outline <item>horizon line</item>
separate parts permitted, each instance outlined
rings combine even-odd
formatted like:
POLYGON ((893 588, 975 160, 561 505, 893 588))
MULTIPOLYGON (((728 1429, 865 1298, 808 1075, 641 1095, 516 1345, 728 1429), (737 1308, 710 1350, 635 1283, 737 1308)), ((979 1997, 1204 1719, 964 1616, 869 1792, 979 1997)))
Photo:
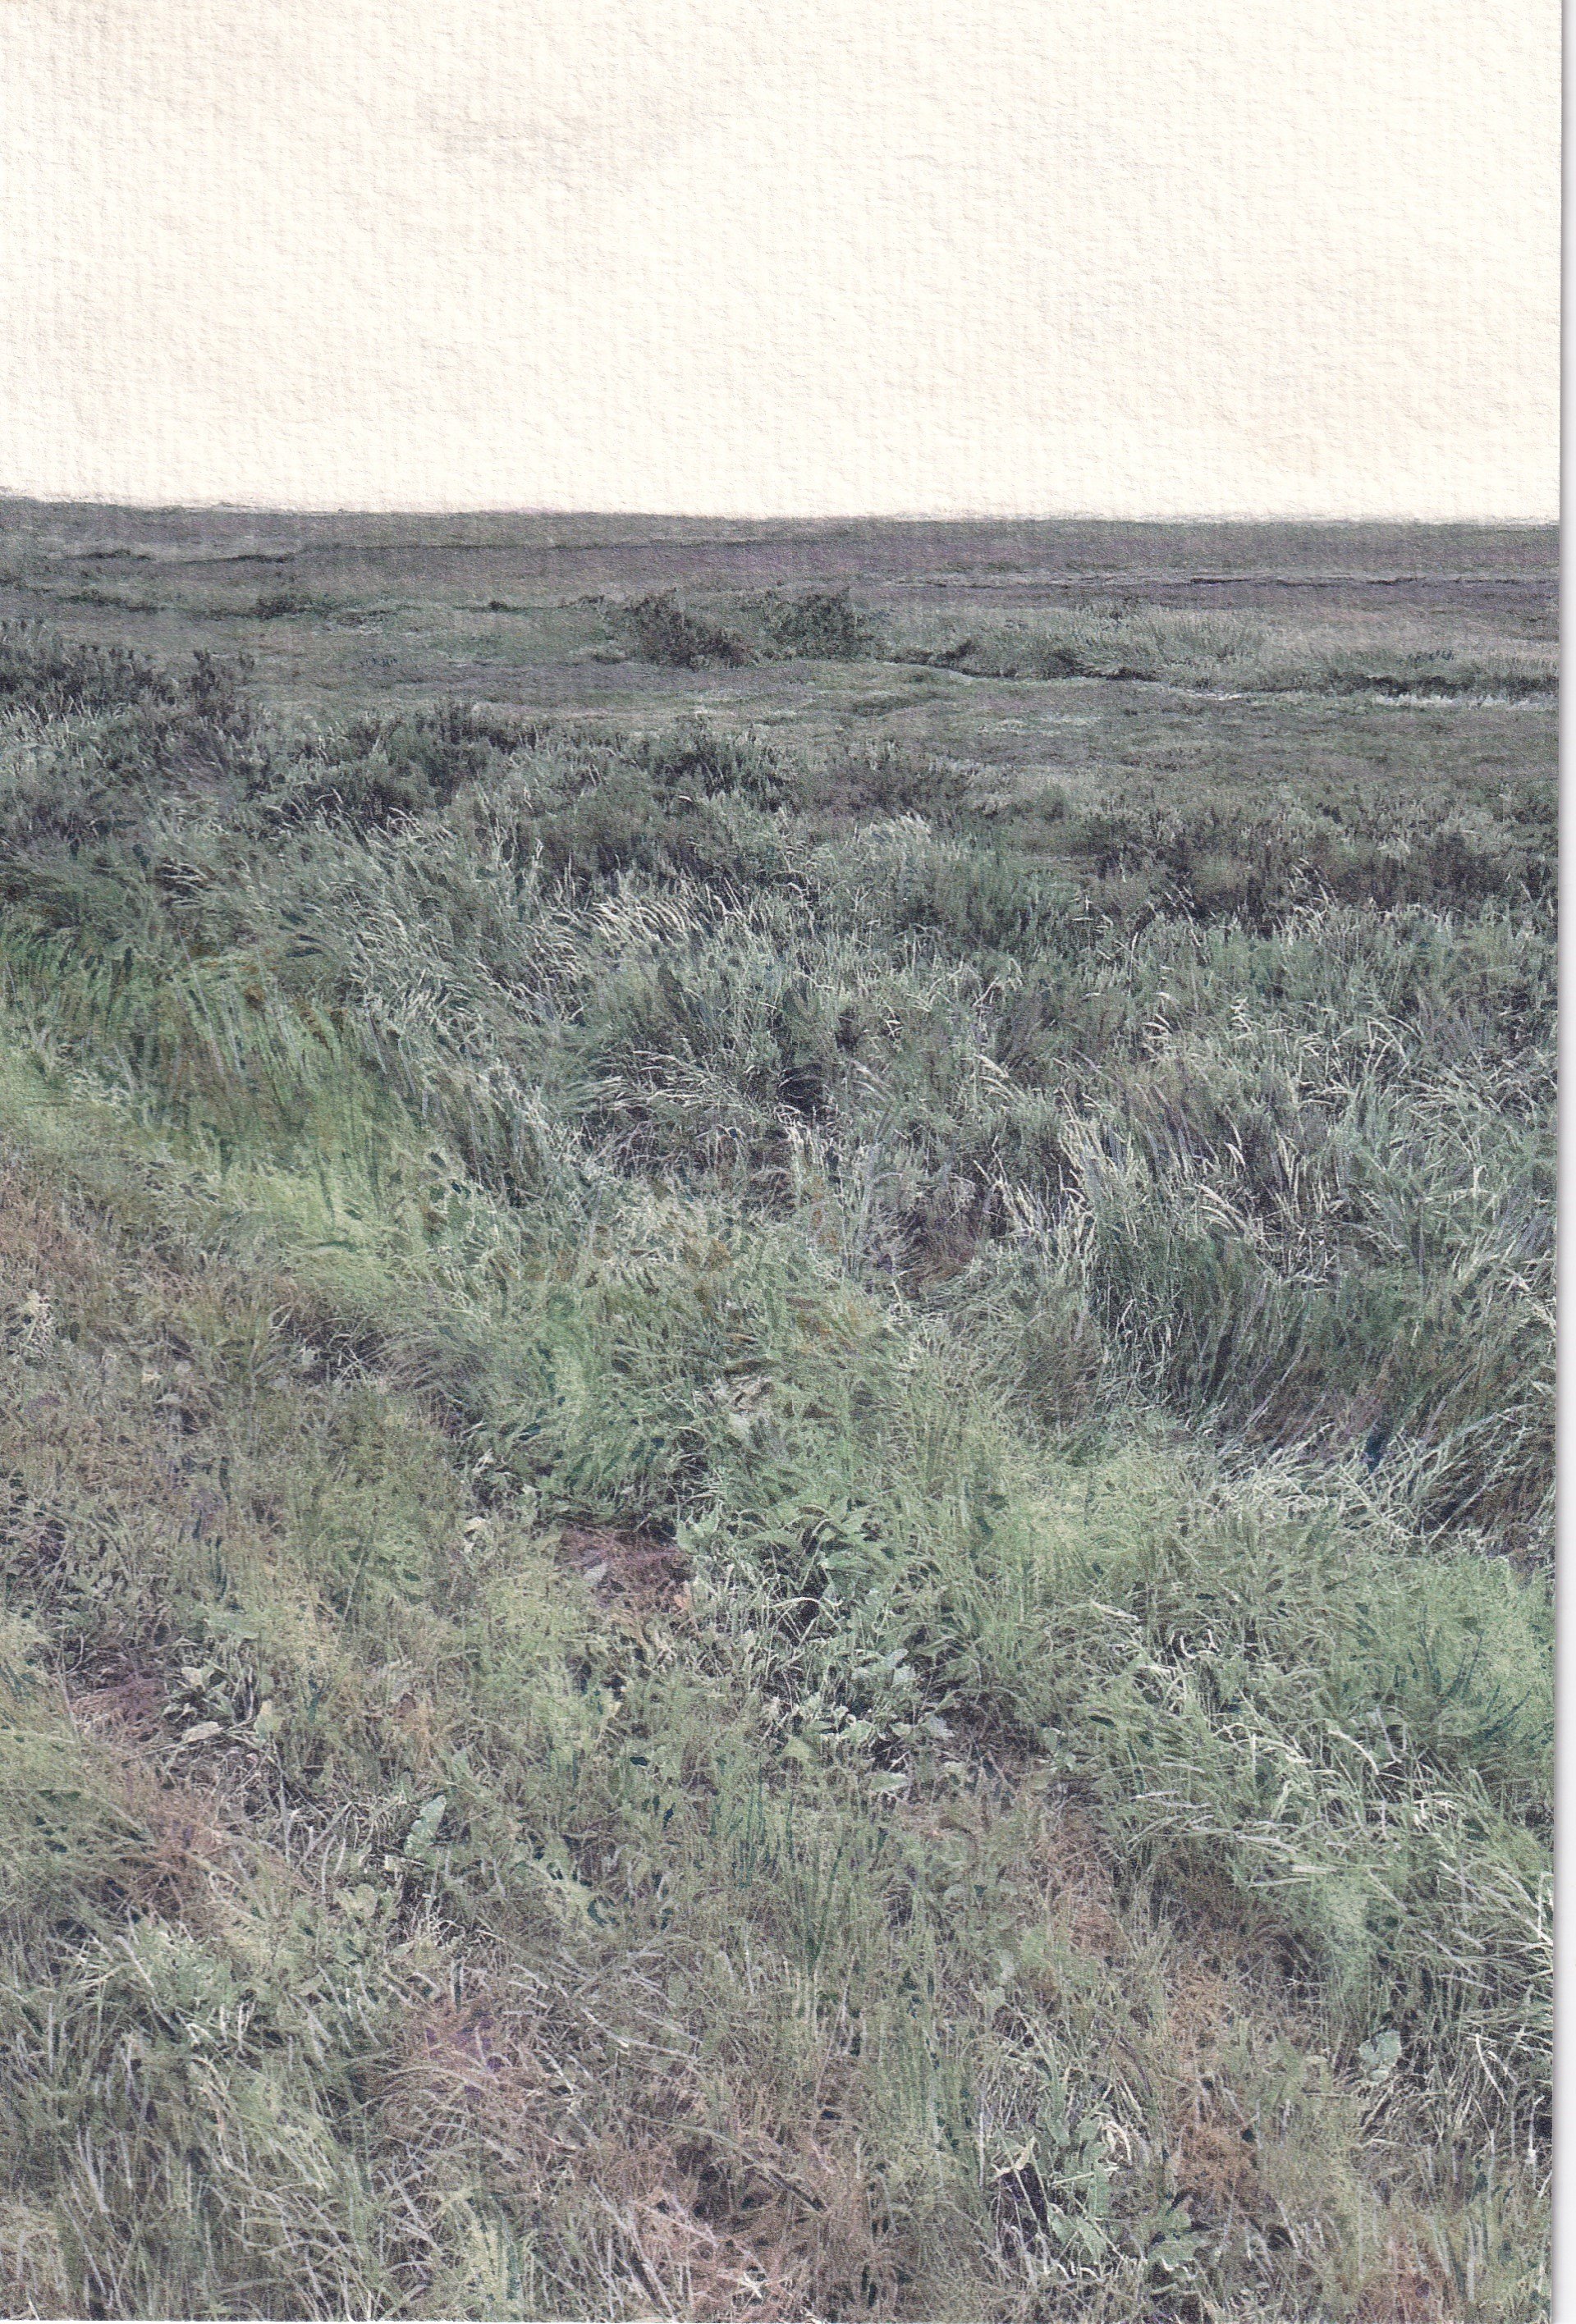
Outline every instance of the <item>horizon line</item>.
POLYGON ((1558 509, 1549 515, 1401 513, 1379 511, 1313 513, 1291 510, 1247 510, 1118 513, 1095 509, 1003 511, 998 508, 803 512, 783 510, 747 512, 698 508, 513 503, 364 503, 156 497, 32 491, 0 485, 0 503, 129 511, 153 514, 212 514, 459 519, 468 517, 569 518, 811 527, 874 524, 1084 524, 1181 525, 1219 524, 1375 525, 1557 530, 1562 521, 1558 509))

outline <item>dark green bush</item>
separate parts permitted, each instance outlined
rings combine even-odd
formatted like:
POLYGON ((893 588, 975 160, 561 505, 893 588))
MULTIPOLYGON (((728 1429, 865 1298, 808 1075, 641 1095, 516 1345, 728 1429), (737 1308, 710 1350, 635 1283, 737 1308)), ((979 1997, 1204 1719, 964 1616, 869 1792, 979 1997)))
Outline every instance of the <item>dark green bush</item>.
POLYGON ((695 669, 711 661, 737 666, 750 659, 747 644, 737 632, 684 607, 671 592, 657 592, 642 597, 627 607, 626 618, 640 658, 668 668, 695 669))
POLYGON ((797 659, 859 659, 876 650, 876 629, 867 614, 852 601, 848 586, 840 588, 810 588, 789 597, 770 592, 761 603, 766 632, 776 650, 797 659))
POLYGON ((174 705, 181 697, 181 687, 172 674, 130 648, 67 639, 40 624, 18 622, 0 622, 0 699, 51 718, 124 709, 146 704, 174 705))
POLYGON ((255 618, 272 620, 294 616, 326 613, 334 611, 332 601, 301 590, 281 589, 260 594, 253 608, 255 618))

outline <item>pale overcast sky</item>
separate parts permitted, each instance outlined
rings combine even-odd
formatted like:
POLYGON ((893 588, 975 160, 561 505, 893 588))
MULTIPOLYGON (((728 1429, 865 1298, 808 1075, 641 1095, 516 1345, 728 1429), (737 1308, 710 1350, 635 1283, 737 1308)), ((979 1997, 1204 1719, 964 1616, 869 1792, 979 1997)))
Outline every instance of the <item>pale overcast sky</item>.
POLYGON ((746 515, 868 513, 1340 514, 1548 519, 1556 510, 1560 23, 1557 0, 0 0, 0 488, 49 495, 316 507, 616 509, 746 515))

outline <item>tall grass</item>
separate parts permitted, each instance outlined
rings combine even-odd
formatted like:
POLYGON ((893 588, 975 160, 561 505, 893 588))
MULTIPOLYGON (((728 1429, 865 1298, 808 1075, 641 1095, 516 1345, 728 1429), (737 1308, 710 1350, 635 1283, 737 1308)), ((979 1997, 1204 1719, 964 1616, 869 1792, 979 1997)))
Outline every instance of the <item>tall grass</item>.
POLYGON ((1535 2311, 1548 2078, 1550 940, 1545 828, 1535 795, 1325 803, 1247 814, 978 808, 956 780, 914 809, 922 765, 847 767, 689 730, 658 742, 562 735, 449 708, 327 736, 292 735, 221 686, 67 706, 45 653, 15 689, 5 797, 5 1362, 7 1791, 0 2043, 12 2107, 0 2258, 18 2312, 1346 2316, 1535 2311))
POLYGON ((968 627, 957 620, 911 616, 892 625, 885 648, 891 658, 958 669, 974 674, 1042 680, 1072 677, 1174 684, 1205 690, 1443 697, 1489 695, 1512 699, 1552 692, 1557 684, 1557 658, 1550 648, 1517 643, 1470 648, 1399 642, 1355 643, 1333 630, 1290 636, 1275 622, 1247 614, 1215 614, 1115 604, 968 627))

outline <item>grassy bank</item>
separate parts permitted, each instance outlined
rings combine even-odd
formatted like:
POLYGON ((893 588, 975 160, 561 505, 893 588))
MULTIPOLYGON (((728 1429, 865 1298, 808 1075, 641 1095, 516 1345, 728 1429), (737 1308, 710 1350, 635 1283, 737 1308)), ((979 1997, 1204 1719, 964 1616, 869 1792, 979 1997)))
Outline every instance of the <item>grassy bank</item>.
POLYGON ((1552 801, 1543 772, 1260 786, 1056 780, 854 733, 803 743, 691 721, 647 730, 447 701, 341 722, 278 715, 222 660, 166 667, 25 630, 1 649, 5 1194, 8 1790, 0 2044, 11 2107, 0 2262, 19 2313, 1506 2318, 1539 2312, 1547 2109, 1552 801))

